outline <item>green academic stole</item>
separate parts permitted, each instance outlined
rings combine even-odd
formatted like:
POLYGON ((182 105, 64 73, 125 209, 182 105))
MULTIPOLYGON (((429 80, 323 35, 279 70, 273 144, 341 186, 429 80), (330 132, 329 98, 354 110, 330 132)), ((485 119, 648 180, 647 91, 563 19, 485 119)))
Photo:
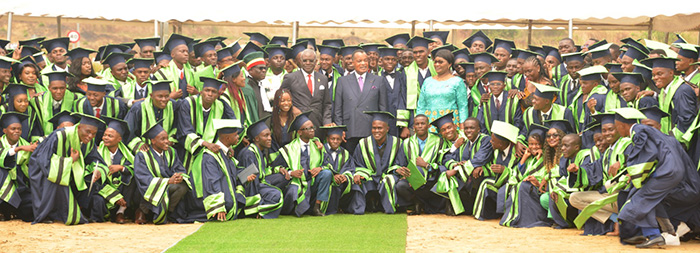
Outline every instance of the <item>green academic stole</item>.
MULTIPOLYGON (((65 128, 64 129, 56 132, 58 138, 57 143, 56 152, 51 157, 50 167, 48 177, 47 177, 49 181, 63 186, 69 186, 71 179, 71 173, 76 184, 76 188, 80 191, 87 189, 84 180, 85 171, 84 156, 80 148, 80 143, 77 131, 77 125, 65 128), (77 151, 80 152, 78 160, 74 162, 71 156, 71 149, 79 150, 77 151)), ((92 142, 88 146, 88 150, 85 152, 90 152, 89 148, 92 142)))
MULTIPOLYGON (((578 174, 577 179, 574 184, 571 188, 575 188, 579 191, 583 191, 590 186, 588 178, 584 168, 580 166, 584 158, 589 157, 592 161, 594 158, 590 149, 581 149, 577 154, 574 160, 574 163, 579 166, 578 174)), ((568 177, 572 176, 572 173, 567 171, 568 177)))
MULTIPOLYGON (((107 208, 111 209, 119 199, 124 197, 119 193, 118 188, 121 183, 121 176, 118 174, 109 175, 109 166, 113 165, 111 157, 111 153, 102 141, 96 150, 106 163, 103 165, 94 166, 94 169, 100 170, 101 174, 101 180, 104 185, 103 189, 99 191, 99 194, 107 200, 107 208)), ((124 165, 127 161, 132 164, 134 163, 134 157, 130 150, 121 141, 118 145, 118 149, 122 154, 122 158, 118 165, 124 165)), ((125 166, 126 169, 133 175, 133 166, 125 166)))
MULTIPOLYGON (((671 110, 675 107, 673 103, 673 97, 675 93, 680 86, 684 84, 684 80, 678 76, 675 76, 671 83, 667 85, 671 87, 669 87, 669 92, 666 94, 662 94, 664 89, 660 89, 662 90, 658 97, 659 105, 661 110, 670 114, 671 114, 671 110)), ((661 119, 661 132, 669 134, 673 133, 676 136, 682 136, 682 133, 674 125, 671 121, 670 117, 665 117, 661 119)))
MULTIPOLYGON (((550 119, 554 120, 558 120, 563 119, 566 111, 566 107, 558 104, 552 104, 550 115, 550 119)), ((534 123, 534 117, 540 117, 540 114, 535 115, 535 111, 533 107, 530 107, 525 110, 523 118, 524 123, 528 133, 530 125, 534 123)), ((519 142, 525 143, 527 137, 523 135, 519 135, 518 138, 519 142)), ((578 128, 578 124, 574 127, 578 128)))
MULTIPOLYGON (((106 116, 116 118, 119 113, 119 100, 115 98, 107 96, 103 96, 103 103, 104 105, 100 113, 102 116, 106 116)), ((84 107, 85 103, 89 103, 86 97, 82 97, 75 102, 74 111, 85 114, 84 107)))
MULTIPOLYGON (((34 108, 34 106, 30 103, 25 112, 29 117, 28 120, 28 125, 29 129, 28 130, 22 129, 23 131, 27 131, 30 133, 28 137, 30 140, 28 141, 35 141, 41 137, 39 136, 33 136, 31 135, 33 129, 37 119, 38 120, 39 120, 39 116, 34 108)), ((5 114, 3 113, 9 112, 9 104, 7 103, 0 106, 0 115, 5 114)))
MULTIPOLYGON (((222 157, 219 152, 215 153, 207 149, 205 149, 196 156, 191 170, 193 183, 196 190, 196 198, 203 198, 203 186, 204 182, 202 180, 202 160, 205 153, 211 155, 217 161, 219 168, 223 173, 227 183, 229 192, 233 198, 233 205, 230 210, 226 210, 225 201, 225 196, 224 192, 220 192, 210 195, 203 199, 204 208, 208 219, 210 219, 218 213, 226 212, 226 219, 231 220, 238 211, 236 198, 235 197, 237 191, 242 191, 242 186, 234 187, 224 159, 230 159, 222 157)), ((232 159, 235 163, 236 160, 232 159)))
MULTIPOLYGON (((578 119, 578 123, 574 125, 578 132, 579 125, 584 123, 585 119, 585 111, 587 103, 591 98, 593 94, 606 94, 608 89, 601 85, 596 85, 598 86, 594 87, 588 95, 585 101, 582 101, 581 109, 576 102, 584 95, 580 89, 579 90, 573 99, 571 105, 569 105, 569 108, 572 112, 575 119, 578 119)), ((593 114, 593 112, 590 113, 593 114)), ((604 101, 599 101, 602 102, 604 101)))
POLYGON ((470 96, 474 105, 473 109, 470 113, 470 117, 477 117, 478 112, 478 108, 482 106, 481 102, 480 100, 482 95, 478 87, 481 82, 481 78, 478 78, 475 82, 475 83, 472 87, 470 92, 470 96))
MULTIPOLYGON (((255 156, 259 166, 263 165, 261 150, 257 147, 257 145, 252 144, 248 146, 248 148, 255 156)), ((272 169, 269 165, 264 168, 258 168, 259 173, 261 182, 267 182, 264 180, 266 176, 270 175, 279 171, 273 171, 273 167, 272 169)))
POLYGON ((332 66, 333 72, 333 84, 332 97, 332 101, 336 100, 335 99, 336 88, 338 83, 337 81, 341 76, 341 75, 337 69, 335 68, 337 67, 332 66))
MULTIPOLYGON (((170 84, 171 92, 176 91, 180 89, 179 84, 179 70, 175 62, 176 61, 170 61, 169 66, 159 69, 164 73, 164 77, 158 77, 159 80, 167 80, 172 81, 170 84)), ((201 90, 201 87, 197 87, 194 78, 194 72, 191 65, 187 61, 183 66, 183 70, 185 78, 188 84, 195 87, 199 90, 201 90)))
MULTIPOLYGON (((519 98, 506 98, 506 113, 505 122, 510 124, 514 124, 513 119, 514 121, 514 116, 518 106, 519 106, 519 98)), ((491 131, 490 129, 492 121, 492 117, 491 106, 493 100, 489 99, 485 106, 484 111, 484 123, 489 134, 491 131)), ((505 98, 508 94, 503 94, 505 98)))
MULTIPOLYGON (((155 206, 157 206, 161 203, 163 204, 165 209, 167 210, 169 201, 167 193, 167 189, 169 177, 163 177, 159 163, 156 162, 155 158, 150 149, 147 151, 137 151, 142 153, 146 161, 147 168, 153 177, 146 191, 143 196, 146 201, 155 206)), ((176 155, 174 150, 171 146, 169 149, 163 152, 164 160, 167 164, 168 167, 173 166, 175 155, 176 155)), ((184 180, 190 188, 192 187, 187 175, 182 173, 184 180)))
MULTIPOLYGON (((146 132, 151 126, 157 122, 151 98, 147 97, 141 104, 141 115, 142 119, 140 129, 142 134, 146 132)), ((174 126, 173 107, 172 102, 168 102, 166 106, 163 110, 162 117, 163 117, 162 126, 164 130, 168 133, 170 142, 177 143, 177 141, 174 137, 176 130, 174 126)), ((137 137, 132 140, 128 145, 129 148, 135 151, 136 149, 140 148, 141 144, 145 143, 146 139, 141 137, 137 137)))
MULTIPOLYGON (((38 110, 44 132, 47 135, 53 132, 55 128, 49 120, 53 117, 53 98, 51 92, 47 92, 42 95, 33 99, 34 105, 38 110)), ((59 111, 72 111, 75 102, 78 98, 75 94, 66 89, 59 111)))
POLYGON ((613 109, 621 108, 620 100, 619 97, 620 97, 617 93, 613 93, 612 89, 607 92, 605 102, 605 111, 610 111, 613 109))
MULTIPOLYGON (((414 60, 409 66, 404 69, 407 77, 406 82, 407 87, 406 100, 406 108, 409 110, 415 110, 417 107, 417 103, 421 87, 421 85, 418 80, 418 76, 420 72, 416 62, 414 60)), ((436 76, 437 74, 435 69, 433 65, 433 60, 428 57, 428 65, 431 76, 436 76)))
MULTIPOLYGON (((16 179, 17 171, 16 169, 18 165, 24 174, 28 177, 28 171, 27 164, 29 159, 30 153, 24 151, 20 151, 15 154, 16 158, 16 166, 12 167, 4 163, 8 155, 11 146, 8 141, 6 135, 2 135, 0 138, 0 169, 8 170, 8 175, 3 182, 0 182, 0 199, 6 202, 10 202, 10 198, 16 190, 16 186, 14 182, 16 179)), ((20 146, 29 145, 29 143, 20 137, 17 144, 18 148, 20 146)))
MULTIPOLYGON (((495 181, 492 185, 488 185, 497 192, 499 187, 503 185, 508 179, 513 170, 518 170, 514 166, 516 161, 515 148, 513 144, 508 148, 511 149, 509 153, 511 156, 509 160, 505 166, 504 170, 499 174, 492 171, 490 167, 483 167, 483 171, 484 177, 494 177, 495 181)), ((497 159, 499 154, 506 155, 501 151, 495 148, 494 153, 494 157, 493 164, 496 164, 497 159)))
POLYGON ((385 171, 383 175, 376 175, 377 169, 375 159, 374 148, 372 142, 372 136, 368 136, 359 141, 359 149, 360 147, 363 156, 363 160, 366 167, 356 167, 356 175, 359 175, 363 177, 367 180, 371 180, 371 176, 375 175, 383 177, 399 167, 397 166, 390 166, 393 162, 397 154, 398 150, 398 141, 394 141, 392 147, 391 145, 390 157, 387 163, 388 167, 387 171, 385 171))
MULTIPOLYGON (((214 119, 221 119, 223 115, 223 109, 224 107, 223 102, 217 99, 211 106, 206 125, 204 125, 202 99, 200 95, 196 95, 185 98, 190 107, 189 112, 192 126, 195 128, 195 132, 187 134, 184 145, 189 154, 193 154, 204 142, 213 142, 216 132, 213 128, 213 123, 214 119)), ((185 164, 189 165, 186 160, 185 164)))
POLYGON ((200 77, 204 77, 217 78, 218 72, 220 72, 216 69, 215 69, 213 65, 210 65, 205 67, 199 68, 195 71, 194 72, 194 79, 193 81, 195 85, 192 85, 200 89, 203 87, 203 83, 204 82, 200 81, 200 77))
MULTIPOLYGON (((124 85, 119 88, 119 89, 115 86, 115 90, 110 93, 110 96, 114 97, 118 97, 116 96, 115 95, 116 91, 121 90, 121 95, 120 97, 127 99, 134 99, 136 87, 138 86, 137 82, 130 76, 128 76, 126 80, 124 85)), ((114 79, 114 83, 118 83, 116 79, 114 79)), ((147 80, 143 82, 146 82, 150 83, 151 82, 147 80)))
POLYGON ((560 90, 559 95, 557 99, 561 100, 563 106, 568 107, 571 103, 572 105, 572 101, 568 101, 568 97, 570 90, 570 86, 571 86, 574 79, 571 79, 570 75, 568 74, 561 78, 560 84, 560 90))
POLYGON ((428 133, 425 146, 422 153, 420 151, 420 146, 416 135, 411 136, 409 139, 403 142, 403 151, 409 161, 413 161, 415 164, 416 157, 422 157, 430 166, 426 172, 426 168, 416 167, 423 172, 423 176, 427 177, 430 171, 437 170, 441 159, 445 151, 446 144, 445 139, 433 133, 428 133))
MULTIPOLYGON (((340 172, 344 165, 348 162, 352 162, 350 159, 350 155, 348 151, 344 149, 343 148, 343 152, 338 153, 337 156, 337 167, 331 166, 329 167, 331 171, 332 171, 334 175, 340 174, 340 172)), ((353 177, 352 173, 349 170, 341 174, 346 178, 348 182, 342 192, 341 196, 342 196, 350 192, 351 188, 351 184, 353 177)), ((340 184, 337 184, 334 179, 333 181, 332 179, 332 186, 340 186, 340 184)))
POLYGON ((232 109, 237 119, 240 119, 245 118, 245 122, 241 122, 244 126, 248 126, 256 122, 252 122, 250 114, 248 108, 246 108, 246 99, 244 94, 243 94, 241 88, 240 90, 240 87, 238 92, 241 97, 242 102, 243 100, 243 105, 240 105, 238 103, 233 97, 232 99, 230 92, 224 92, 221 96, 222 100, 226 101, 232 109), (240 112, 240 107, 242 106, 244 109, 245 117, 241 117, 240 112))
POLYGON ((518 90, 519 90, 520 83, 522 82, 522 76, 524 76, 520 73, 515 73, 511 79, 510 80, 510 85, 506 85, 506 86, 503 91, 507 91, 511 89, 518 90))
MULTIPOLYGON (((299 170, 303 171, 303 167, 301 163, 301 146, 302 144, 300 138, 296 138, 280 149, 280 154, 285 160, 288 166, 287 168, 289 172, 299 170)), ((324 148, 319 149, 315 147, 314 141, 318 141, 318 138, 309 139, 308 154, 309 152, 309 169, 320 167, 323 169, 323 159, 325 152, 324 148)), ((296 178, 292 177, 290 184, 298 186, 297 189, 297 204, 305 199, 305 193, 309 185, 305 173, 302 173, 300 178, 296 178)), ((311 184, 314 183, 315 178, 310 178, 311 184)), ((278 172, 281 168, 277 168, 278 172)))

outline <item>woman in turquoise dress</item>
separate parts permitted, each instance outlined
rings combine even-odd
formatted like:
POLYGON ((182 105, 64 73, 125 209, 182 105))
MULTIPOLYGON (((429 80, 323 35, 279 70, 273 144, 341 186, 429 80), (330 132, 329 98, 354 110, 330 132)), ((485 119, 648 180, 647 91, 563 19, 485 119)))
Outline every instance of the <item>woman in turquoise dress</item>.
MULTIPOLYGON (((463 80, 459 76, 454 76, 451 67, 454 63, 454 56, 449 50, 443 49, 437 49, 437 52, 433 51, 434 66, 438 76, 432 76, 426 79, 422 85, 417 107, 416 114, 424 114, 432 121, 445 115, 451 112, 454 114, 454 123, 459 127, 463 129, 461 124, 465 121, 469 114, 468 107, 469 93, 463 80)), ((437 129, 431 127, 431 132, 437 132, 437 129)))

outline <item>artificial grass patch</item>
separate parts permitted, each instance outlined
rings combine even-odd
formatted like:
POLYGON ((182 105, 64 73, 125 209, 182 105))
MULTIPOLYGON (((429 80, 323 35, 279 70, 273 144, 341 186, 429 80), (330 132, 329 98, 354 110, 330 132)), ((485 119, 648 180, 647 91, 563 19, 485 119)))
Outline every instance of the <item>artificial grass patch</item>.
POLYGON ((406 234, 407 228, 406 215, 402 214, 387 215, 383 214, 349 215, 336 215, 321 217, 306 216, 299 218, 292 216, 283 216, 270 220, 244 219, 226 222, 209 222, 204 225, 195 233, 187 237, 168 250, 168 252, 346 252, 350 251, 373 252, 404 252, 406 244, 406 234))

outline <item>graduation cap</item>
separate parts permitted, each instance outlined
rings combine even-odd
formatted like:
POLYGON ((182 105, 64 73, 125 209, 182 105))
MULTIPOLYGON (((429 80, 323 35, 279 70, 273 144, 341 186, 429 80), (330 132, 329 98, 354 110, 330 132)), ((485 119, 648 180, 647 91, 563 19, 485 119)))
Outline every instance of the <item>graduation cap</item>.
POLYGON ((402 49, 397 48, 381 47, 379 49, 379 53, 380 57, 384 57, 389 56, 397 57, 397 53, 402 49))
POLYGON ((430 124, 434 126, 438 129, 440 129, 443 125, 454 122, 453 116, 453 112, 450 112, 432 121, 430 124))
POLYGON ((269 116, 264 117, 253 123, 246 129, 246 136, 251 140, 260 134, 260 133, 269 128, 266 123, 267 119, 271 117, 271 115, 267 115, 269 116))
POLYGON ((531 57, 536 57, 537 55, 537 53, 528 50, 522 49, 514 49, 512 52, 513 57, 518 59, 522 59, 525 60, 531 57))
POLYGON ((648 57, 647 53, 633 45, 628 45, 627 48, 628 48, 626 52, 625 51, 624 56, 627 56, 633 59, 640 60, 642 60, 648 57))
POLYGON ((300 38, 296 40, 298 41, 296 42, 301 42, 306 41, 308 42, 307 46, 307 48, 310 44, 312 48, 313 47, 314 50, 316 50, 316 42, 315 38, 300 38))
POLYGON ((571 53, 565 54, 561 56, 565 63, 566 62, 571 62, 575 61, 584 62, 583 53, 579 52, 574 52, 576 53, 571 53))
POLYGON ((413 48, 420 47, 429 48, 429 44, 436 41, 423 37, 419 36, 415 36, 409 40, 406 45, 407 45, 408 48, 413 48))
POLYGON ((65 122, 69 122, 73 125, 78 124, 76 123, 80 121, 80 117, 78 115, 66 110, 64 110, 54 115, 49 121, 54 127, 54 128, 59 126, 60 125, 65 122))
POLYGON ((630 37, 620 40, 622 42, 630 46, 631 46, 635 47, 646 54, 649 54, 650 50, 644 45, 642 44, 638 41, 632 38, 628 38, 630 37))
POLYGON ((674 43, 688 43, 681 35, 681 34, 676 33, 677 40, 674 41, 674 43))
POLYGON ((611 56, 609 49, 612 44, 613 43, 609 43, 607 44, 601 45, 597 47, 586 52, 585 54, 590 54, 592 59, 596 59, 601 58, 607 56, 611 56))
POLYGON ((508 123, 502 121, 496 120, 494 120, 491 128, 493 135, 503 140, 509 141, 511 143, 517 143, 518 136, 519 130, 518 128, 508 123))
POLYGON ((85 58, 89 58, 89 55, 93 53, 96 53, 97 51, 89 49, 79 47, 71 50, 66 53, 66 56, 71 57, 69 58, 73 60, 77 59, 85 57, 85 58))
POLYGON ((189 53, 194 54, 194 45, 200 42, 201 41, 203 40, 200 39, 195 39, 193 40, 189 43, 187 44, 188 50, 189 53))
POLYGON ((292 51, 290 59, 291 58, 295 58, 303 51, 307 49, 308 49, 308 41, 299 41, 291 47, 292 51))
POLYGON ((499 81, 505 84, 505 80, 507 76, 507 72, 503 71, 489 71, 483 76, 489 80, 489 83, 493 81, 499 81))
POLYGON ((152 92, 160 91, 161 90, 170 91, 170 83, 173 81, 169 80, 160 80, 156 81, 151 81, 151 88, 152 92))
POLYGON ((222 77, 229 77, 238 76, 238 73, 240 73, 241 69, 239 65, 242 61, 238 61, 234 63, 222 69, 221 68, 222 77))
POLYGON ((338 48, 345 46, 344 41, 341 39, 328 39, 322 41, 322 45, 335 47, 338 48))
POLYGON ((628 124, 633 124, 637 122, 637 120, 645 119, 646 117, 643 113, 638 110, 634 108, 629 107, 625 107, 623 108, 619 108, 610 110, 615 113, 615 121, 617 121, 628 124))
POLYGON ((375 121, 380 121, 384 122, 388 124, 395 118, 394 115, 388 112, 384 111, 364 111, 363 113, 367 114, 371 116, 372 116, 372 122, 375 121))
POLYGON ((393 47, 397 47, 397 45, 401 44, 406 45, 411 38, 409 34, 407 33, 400 33, 402 34, 397 34, 390 37, 384 40, 388 43, 393 47))
POLYGON ((604 39, 602 40, 601 40, 597 42, 596 42, 588 47, 588 51, 590 51, 607 44, 609 43, 604 39))
POLYGON ((33 39, 23 40, 18 42, 18 46, 21 47, 25 46, 28 47, 33 47, 38 49, 40 48, 40 44, 43 40, 44 42, 45 37, 38 37, 33 39))
POLYGON ((479 62, 483 62, 488 64, 490 65, 495 62, 498 62, 498 60, 493 54, 486 52, 479 52, 481 53, 472 54, 471 56, 474 62, 475 63, 479 62))
POLYGON ((261 44, 261 45, 265 45, 269 43, 270 41, 270 39, 265 35, 261 33, 257 32, 244 32, 244 34, 250 37, 249 41, 255 41, 261 44))
POLYGON ((120 63, 126 63, 126 59, 130 59, 133 55, 125 53, 110 53, 107 57, 103 59, 102 64, 107 64, 111 67, 113 67, 120 63))
POLYGON ((135 42, 125 42, 127 43, 123 43, 119 44, 122 45, 126 47, 127 47, 128 50, 125 52, 127 52, 131 51, 136 44, 135 42))
POLYGON ((326 130, 326 132, 327 136, 334 135, 338 135, 342 136, 343 132, 346 131, 347 131, 347 127, 344 125, 335 125, 337 126, 333 126, 325 127, 327 126, 322 126, 319 128, 326 130))
POLYGON ((236 119, 213 119, 212 124, 213 128, 217 131, 218 134, 224 134, 241 133, 239 132, 243 130, 242 124, 241 126, 240 120, 236 119))
MULTIPOLYGON (((100 55, 100 60, 102 60, 112 53, 124 53, 127 51, 128 47, 123 45, 117 44, 110 44, 106 46, 102 49, 102 51, 97 55, 100 55)), ((97 58, 94 60, 98 60, 97 58)))
POLYGON ((448 44, 436 48, 431 51, 431 57, 434 59, 436 57, 436 53, 441 50, 448 50, 451 54, 451 52, 456 50, 458 49, 454 46, 450 44, 448 44))
POLYGON ((158 63, 164 60, 171 61, 172 59, 171 55, 168 53, 161 51, 154 51, 154 57, 156 61, 156 63, 158 63))
POLYGON ((152 58, 132 58, 127 61, 127 64, 132 64, 134 65, 134 69, 145 68, 150 69, 150 68, 154 63, 154 59, 152 58))
POLYGON ((63 48, 67 50, 68 50, 70 41, 68 37, 61 37, 52 39, 49 40, 45 40, 41 42, 41 46, 46 49, 49 53, 53 51, 54 49, 59 48, 63 48))
POLYGON ((207 87, 216 89, 218 91, 221 86, 227 84, 227 82, 216 78, 213 78, 205 76, 201 76, 199 79, 202 83, 202 89, 207 88, 207 87))
POLYGON ((20 75, 19 71, 25 66, 31 64, 36 65, 36 63, 32 56, 27 56, 23 58, 22 58, 17 62, 14 63, 13 69, 15 69, 17 73, 16 72, 16 76, 18 76, 20 75))
POLYGON ((366 44, 359 45, 364 51, 368 53, 370 52, 374 52, 378 53, 378 48, 381 47, 385 46, 384 44, 372 43, 368 43, 366 44))
POLYGON ((636 67, 633 70, 634 73, 638 73, 642 75, 645 81, 646 80, 651 81, 652 79, 652 69, 643 64, 640 63, 636 60, 634 60, 632 64, 636 67))
POLYGON ((103 116, 101 118, 105 123, 107 127, 112 129, 116 131, 122 137, 127 137, 130 133, 128 125, 126 121, 120 119, 103 116))
POLYGON ((543 125, 532 123, 529 128, 529 131, 528 136, 537 135, 541 136, 544 139, 546 136, 547 131, 548 133, 549 128, 543 125))
POLYGON ((216 41, 216 45, 220 45, 222 47, 226 47, 226 44, 224 42, 227 38, 228 37, 220 36, 214 36, 209 38, 205 40, 208 41, 216 41))
POLYGON ((601 133, 601 124, 598 122, 595 121, 585 126, 585 129, 581 132, 593 132, 593 134, 600 133, 601 133))
MULTIPOLYGON (((275 44, 271 44, 264 48, 264 50, 267 52, 269 58, 270 57, 277 55, 282 55, 286 58, 292 51, 292 49, 286 47, 282 47, 275 44), (274 45, 275 46, 270 46, 270 45, 274 45)), ((334 56, 336 55, 331 55, 334 56)))
POLYGON ((27 48, 22 48, 22 53, 21 51, 20 58, 22 58, 28 56, 32 56, 37 53, 42 52, 38 49, 33 47, 25 47, 27 48))
POLYGON ((248 42, 239 54, 238 53, 237 59, 239 60, 243 60, 246 55, 256 52, 263 52, 263 49, 251 42, 248 42))
MULTIPOLYGON (((339 48, 337 47, 326 45, 319 45, 317 46, 320 54, 323 55, 328 55, 332 57, 335 57, 337 54, 339 50, 339 48)), ((381 55, 381 47, 380 49, 380 57, 381 55)))
POLYGON ((576 51, 577 52, 581 52, 582 48, 582 46, 580 45, 575 45, 576 51))
POLYGON ((585 68, 584 68, 579 71, 578 72, 580 76, 580 79, 584 81, 590 81, 595 80, 600 81, 602 78, 601 74, 606 73, 608 72, 606 68, 604 66, 596 65, 597 66, 592 66, 585 68))
POLYGON ((74 76, 74 75, 64 70, 65 71, 53 71, 45 73, 43 74, 46 75, 48 77, 49 83, 55 81, 61 81, 66 82, 67 78, 67 77, 72 76, 70 77, 74 76))
POLYGON ((160 41, 160 37, 154 37, 150 38, 144 38, 134 39, 135 42, 139 47, 142 51, 145 47, 152 47, 156 48, 159 45, 160 41))
POLYGON ((162 124, 163 120, 162 119, 156 122, 145 131, 142 133, 142 137, 146 138, 150 140, 154 139, 161 133, 165 132, 165 131, 161 124, 162 124))
POLYGON ((102 56, 105 50, 105 48, 108 46, 103 45, 98 48, 97 53, 94 58, 93 60, 98 62, 101 61, 102 56))
POLYGON ((662 118, 667 117, 671 116, 670 115, 662 110, 657 106, 654 105, 649 107, 643 108, 640 110, 647 118, 655 121, 660 123, 662 118))
POLYGON ((279 45, 287 48, 289 37, 285 36, 274 36, 271 40, 270 38, 269 44, 279 45))
POLYGON ((591 116, 594 118, 594 119, 602 125, 609 124, 614 124, 615 118, 615 113, 613 112, 606 112, 604 113, 597 113, 591 116))
POLYGON ((477 41, 481 41, 486 46, 483 48, 488 48, 493 44, 489 37, 484 34, 484 33, 480 30, 473 34, 462 42, 466 47, 471 48, 473 42, 477 41))
POLYGON ((624 71, 621 69, 621 65, 623 64, 617 63, 612 63, 612 62, 604 65, 608 70, 609 73, 613 73, 622 72, 624 71))
POLYGON ((0 48, 5 49, 5 48, 10 42, 11 41, 7 40, 0 39, 0 48))
POLYGON ((690 44, 681 43, 675 44, 673 44, 679 48, 678 55, 694 60, 698 60, 698 46, 690 44))
POLYGON ((558 48, 550 46, 545 45, 541 46, 546 53, 545 59, 547 55, 548 56, 552 56, 556 58, 560 63, 562 62, 562 58, 558 50, 558 48))
POLYGON ((644 77, 639 73, 624 73, 620 72, 618 73, 612 73, 613 76, 621 83, 629 83, 633 84, 637 86, 641 86, 641 85, 644 81, 644 77))
POLYGON ((211 51, 216 51, 215 46, 221 41, 215 40, 207 40, 209 41, 205 41, 194 44, 193 48, 194 50, 195 57, 202 57, 206 52, 211 51))
MULTIPOLYGON (((229 45, 229 47, 224 47, 218 50, 217 51, 217 60, 219 60, 219 61, 228 57, 232 57, 235 52, 234 53, 232 49, 229 45)), ((237 43, 234 45, 238 45, 237 43)))
POLYGON ((446 44, 447 42, 447 38, 449 34, 449 31, 425 31, 424 33, 423 31, 423 36, 427 38, 431 39, 435 41, 436 39, 440 39, 443 44, 446 44))
POLYGON ((97 129, 102 129, 106 126, 104 121, 100 119, 90 115, 79 113, 75 112, 77 113, 73 113, 73 115, 79 118, 80 118, 79 123, 80 124, 93 126, 99 128, 97 129))
POLYGON ((11 69, 12 64, 15 63, 15 64, 20 62, 16 60, 9 57, 4 56, 0 56, 0 69, 11 69))
POLYGON ((109 83, 109 82, 105 80, 92 77, 88 77, 90 78, 83 79, 83 82, 87 84, 87 91, 104 92, 105 92, 106 88, 109 83))
POLYGON ((494 52, 496 48, 502 48, 508 51, 509 54, 512 53, 513 49, 517 48, 516 47, 515 43, 513 42, 514 41, 497 38, 494 41, 494 45, 493 50, 494 52))
POLYGON ((467 61, 471 61, 471 57, 469 52, 467 48, 462 48, 464 49, 460 49, 453 51, 452 52, 455 58, 455 60, 458 59, 464 59, 467 61))
POLYGON ((645 65, 650 68, 665 68, 675 70, 675 62, 679 60, 675 58, 671 58, 663 57, 664 56, 660 57, 649 58, 641 61, 641 63, 645 65))
POLYGON ((474 63, 472 62, 461 62, 459 63, 456 64, 460 66, 465 70, 465 73, 473 73, 475 72, 474 63))
POLYGON ((228 48, 230 48, 232 54, 234 54, 243 48, 237 43, 241 40, 240 39, 239 39, 228 45, 228 48))
POLYGON ((529 45, 528 48, 528 50, 534 53, 543 57, 543 59, 546 55, 546 53, 545 51, 542 47, 531 45, 529 45))
POLYGON ((345 47, 341 47, 339 53, 343 56, 345 57, 346 56, 352 55, 355 51, 361 49, 359 46, 343 46, 345 47))
POLYGON ((44 62, 43 52, 38 52, 40 53, 37 53, 31 56, 35 59, 35 60, 37 63, 44 62))
POLYGON ((25 114, 13 111, 9 111, 11 112, 6 112, 1 115, 0 117, 0 121, 2 124, 2 128, 4 129, 8 127, 13 124, 17 123, 21 124, 22 121, 26 120, 29 116, 25 114))
POLYGON ((180 45, 185 45, 189 47, 190 44, 194 41, 192 38, 177 34, 174 33, 169 37, 164 46, 163 51, 168 53, 168 54, 176 47, 180 45))
POLYGON ((548 120, 544 122, 547 127, 552 128, 558 129, 562 131, 566 134, 573 133, 574 129, 571 125, 571 123, 567 120, 562 120, 548 120))
POLYGON ((537 83, 531 82, 536 88, 536 90, 533 94, 541 98, 550 100, 554 99, 554 96, 558 94, 560 91, 560 89, 553 86, 546 85, 537 83))
POLYGON ((308 112, 304 112, 296 116, 291 123, 290 127, 288 128, 288 132, 290 132, 290 133, 295 131, 300 130, 304 123, 311 120, 308 117, 308 115, 312 112, 310 111, 306 111, 308 112))
POLYGON ((12 101, 13 98, 18 95, 23 94, 27 94, 27 90, 32 87, 30 87, 23 84, 14 83, 10 83, 9 85, 5 87, 2 93, 4 96, 5 94, 9 96, 9 101, 12 101))

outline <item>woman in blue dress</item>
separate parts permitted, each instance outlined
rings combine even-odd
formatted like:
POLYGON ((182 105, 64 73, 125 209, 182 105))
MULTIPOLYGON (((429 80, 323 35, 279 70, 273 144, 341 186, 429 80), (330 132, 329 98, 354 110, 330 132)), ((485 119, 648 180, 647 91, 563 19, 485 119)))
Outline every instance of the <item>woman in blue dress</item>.
MULTIPOLYGON (((443 49, 439 49, 433 52, 434 65, 437 75, 427 78, 422 85, 417 107, 416 114, 425 114, 432 121, 453 111, 454 119, 454 123, 461 128, 462 124, 469 116, 468 102, 469 100, 469 93, 462 78, 454 76, 451 68, 454 63, 454 56, 449 50, 443 49)), ((436 132, 436 128, 431 128, 431 132, 436 132)))

